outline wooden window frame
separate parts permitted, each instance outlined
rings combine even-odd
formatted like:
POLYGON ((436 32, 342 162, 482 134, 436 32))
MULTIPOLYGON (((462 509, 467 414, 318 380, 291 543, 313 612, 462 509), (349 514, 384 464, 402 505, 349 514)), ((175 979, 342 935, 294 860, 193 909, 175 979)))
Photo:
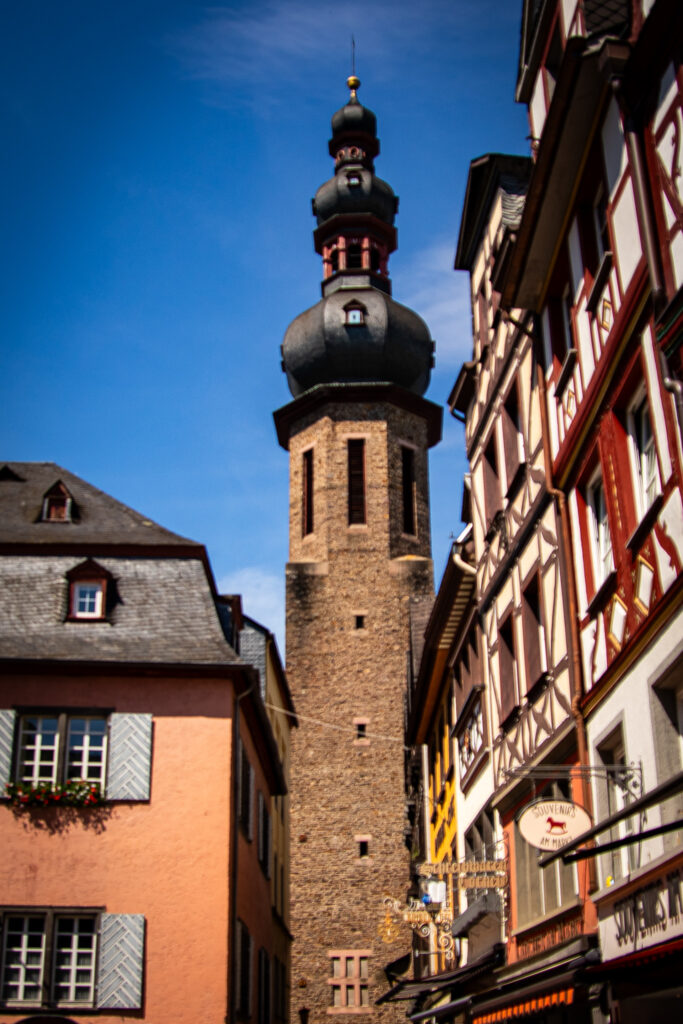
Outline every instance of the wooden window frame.
POLYGON ((515 652, 514 617, 511 610, 498 625, 498 638, 497 642, 498 656, 498 686, 500 697, 501 716, 499 725, 504 729, 518 710, 520 703, 515 652))
POLYGON ((25 709, 18 711, 15 727, 13 767, 13 776, 16 782, 36 786, 43 781, 53 786, 62 785, 73 780, 83 778, 83 775, 71 775, 68 768, 69 758, 70 725, 72 721, 81 719, 105 722, 100 775, 98 779, 86 779, 86 781, 99 785, 102 793, 106 793, 107 765, 109 750, 109 721, 110 713, 99 709, 86 711, 41 709, 25 709), (22 775, 24 723, 28 718, 57 720, 55 755, 51 777, 23 779, 22 775))
MULTIPOLYGON (((0 909, 0 1006, 9 1012, 20 1012, 31 1009, 76 1010, 80 1009, 89 1010, 97 1007, 98 957, 102 908, 82 907, 71 907, 19 906, 15 907, 7 906, 0 909), (65 919, 85 919, 93 922, 93 934, 90 989, 90 998, 86 1000, 57 1000, 56 967, 57 930, 58 922, 65 919), (9 920, 14 917, 26 919, 31 918, 39 919, 43 922, 40 973, 41 999, 5 999, 4 989, 6 984, 8 927, 9 920)), ((31 969, 25 964, 21 964, 23 970, 31 969)), ((79 970, 83 969, 82 965, 78 965, 79 970)))

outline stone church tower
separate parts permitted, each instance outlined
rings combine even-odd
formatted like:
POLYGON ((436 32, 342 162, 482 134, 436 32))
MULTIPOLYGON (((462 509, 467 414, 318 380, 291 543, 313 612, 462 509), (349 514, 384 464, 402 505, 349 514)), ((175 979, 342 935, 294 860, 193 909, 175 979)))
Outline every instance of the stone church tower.
POLYGON ((290 456, 290 550, 286 576, 287 673, 300 720, 292 744, 291 840, 292 954, 291 1017, 294 1024, 315 1024, 337 1015, 371 1015, 377 1020, 404 1020, 405 1006, 373 1004, 388 987, 384 966, 409 951, 408 927, 383 931, 385 893, 404 900, 409 879, 404 788, 404 705, 410 649, 410 602, 433 594, 428 485, 428 449, 440 439, 442 410, 422 397, 429 381, 433 347, 428 328, 416 313, 392 300, 387 260, 396 247, 394 220, 398 202, 390 186, 374 174, 374 160, 379 151, 375 115, 357 100, 358 79, 350 77, 350 100, 333 117, 329 151, 335 162, 335 175, 320 187, 313 202, 315 246, 323 261, 322 300, 292 321, 283 339, 283 364, 294 400, 274 413, 279 440, 290 456))

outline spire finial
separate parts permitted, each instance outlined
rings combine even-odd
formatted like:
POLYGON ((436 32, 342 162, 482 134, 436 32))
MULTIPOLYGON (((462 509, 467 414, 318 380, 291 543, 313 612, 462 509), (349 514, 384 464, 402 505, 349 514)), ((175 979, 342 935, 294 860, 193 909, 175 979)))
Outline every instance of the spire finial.
POLYGON ((347 85, 351 92, 350 99, 351 103, 357 101, 356 91, 360 86, 360 81, 356 75, 355 70, 355 39, 352 33, 351 44, 352 42, 352 73, 347 79, 347 85))

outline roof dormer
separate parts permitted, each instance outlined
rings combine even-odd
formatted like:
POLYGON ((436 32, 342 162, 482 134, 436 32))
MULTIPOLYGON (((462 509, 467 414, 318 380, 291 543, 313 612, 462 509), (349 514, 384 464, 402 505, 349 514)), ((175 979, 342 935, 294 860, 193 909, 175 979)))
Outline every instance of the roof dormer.
POLYGON ((78 518, 78 511, 77 506, 69 491, 61 481, 57 481, 52 487, 47 490, 43 496, 40 521, 45 522, 72 522, 78 518))

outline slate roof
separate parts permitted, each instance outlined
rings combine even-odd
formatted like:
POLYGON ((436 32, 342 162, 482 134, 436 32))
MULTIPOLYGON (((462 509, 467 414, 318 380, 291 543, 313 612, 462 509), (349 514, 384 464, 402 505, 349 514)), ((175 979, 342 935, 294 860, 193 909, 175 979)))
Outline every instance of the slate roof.
POLYGON ((172 533, 53 463, 0 463, 0 658, 165 664, 220 665, 243 663, 228 642, 218 616, 215 590, 204 546, 172 533), (112 575, 115 598, 105 621, 67 621, 69 586, 66 573, 90 557, 112 575), (43 494, 59 479, 66 486, 78 506, 79 517, 72 523, 40 523, 43 494))
POLYGON ((87 545, 94 544, 186 546, 193 545, 199 550, 202 546, 166 529, 56 464, 51 462, 0 462, 0 544, 21 543, 52 545, 61 544, 87 545), (59 480, 67 488, 75 503, 77 512, 73 522, 40 522, 43 500, 46 492, 59 480))

